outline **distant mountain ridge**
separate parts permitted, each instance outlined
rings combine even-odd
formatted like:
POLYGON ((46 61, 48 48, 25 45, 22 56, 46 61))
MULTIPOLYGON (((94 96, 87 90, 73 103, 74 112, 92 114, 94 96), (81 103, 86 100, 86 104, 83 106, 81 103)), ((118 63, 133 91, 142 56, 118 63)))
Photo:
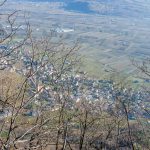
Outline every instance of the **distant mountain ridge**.
POLYGON ((25 1, 42 2, 63 2, 64 4, 64 9, 68 10, 66 11, 71 11, 83 13, 94 13, 104 15, 120 16, 127 17, 149 17, 150 19, 150 1, 148 0, 27 0, 25 1))

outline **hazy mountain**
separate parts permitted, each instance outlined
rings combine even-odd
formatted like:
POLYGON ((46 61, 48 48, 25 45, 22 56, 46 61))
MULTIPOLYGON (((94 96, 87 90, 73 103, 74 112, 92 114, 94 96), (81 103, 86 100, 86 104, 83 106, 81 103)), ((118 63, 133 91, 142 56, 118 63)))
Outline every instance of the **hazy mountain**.
POLYGON ((110 15, 128 17, 150 17, 150 1, 148 0, 29 0, 27 1, 42 2, 60 2, 64 3, 64 9, 69 10, 67 11, 72 11, 84 13, 94 13, 104 15, 110 15))

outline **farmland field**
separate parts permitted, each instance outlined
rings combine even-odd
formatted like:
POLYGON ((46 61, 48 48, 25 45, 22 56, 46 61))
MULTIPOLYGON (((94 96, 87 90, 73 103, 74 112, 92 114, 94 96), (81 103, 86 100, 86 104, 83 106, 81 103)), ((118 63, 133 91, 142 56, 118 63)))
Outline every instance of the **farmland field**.
MULTIPOLYGON (((117 71, 117 72, 129 74, 134 74, 134 69, 131 63, 130 58, 140 59, 145 58, 150 55, 150 38, 149 40, 150 32, 149 28, 150 24, 150 2, 145 0, 145 1, 138 0, 134 1, 130 1, 124 0, 120 2, 115 0, 109 1, 98 0, 92 1, 75 1, 70 2, 66 0, 50 0, 41 1, 37 0, 19 1, 18 3, 14 0, 12 1, 8 1, 7 10, 4 6, 5 11, 9 11, 19 9, 26 13, 27 18, 32 23, 31 25, 36 35, 49 34, 52 28, 58 29, 70 29, 74 31, 72 32, 63 33, 64 40, 69 43, 74 43, 78 40, 81 48, 80 53, 83 59, 83 68, 90 74, 98 77, 101 72, 109 73, 112 69, 117 71)), ((24 20, 23 15, 20 14, 18 23, 22 23, 24 20)))

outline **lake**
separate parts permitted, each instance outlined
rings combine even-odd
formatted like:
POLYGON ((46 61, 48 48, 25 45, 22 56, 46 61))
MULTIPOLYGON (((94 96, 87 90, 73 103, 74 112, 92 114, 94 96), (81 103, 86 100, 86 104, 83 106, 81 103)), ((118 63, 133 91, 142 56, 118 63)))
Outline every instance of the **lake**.
POLYGON ((89 4, 86 2, 71 2, 67 3, 67 4, 64 8, 69 11, 75 11, 76 12, 90 14, 95 12, 91 10, 90 11, 89 4))

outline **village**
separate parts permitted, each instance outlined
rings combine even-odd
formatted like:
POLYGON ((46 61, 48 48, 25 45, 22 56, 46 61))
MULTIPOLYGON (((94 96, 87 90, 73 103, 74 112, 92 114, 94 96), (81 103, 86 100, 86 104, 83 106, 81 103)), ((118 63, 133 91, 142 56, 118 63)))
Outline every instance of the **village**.
MULTIPOLYGON (((71 72, 66 76, 62 76, 57 79, 53 65, 49 63, 45 63, 43 67, 42 62, 43 60, 38 59, 33 60, 29 52, 21 50, 19 51, 14 51, 10 56, 9 54, 7 58, 7 54, 11 52, 11 48, 6 45, 0 45, 0 49, 3 55, 6 55, 1 61, 1 70, 5 69, 9 72, 14 72, 24 77, 28 76, 29 72, 34 73, 28 79, 29 86, 28 93, 29 97, 32 97, 32 103, 27 103, 26 105, 25 112, 22 114, 29 116, 36 116, 41 112, 36 108, 39 106, 46 110, 55 111, 60 108, 60 102, 56 99, 57 92, 61 93, 61 87, 63 87, 63 92, 69 88, 70 92, 69 97, 68 96, 69 101, 68 105, 69 109, 73 109, 76 107, 80 107, 82 100, 86 100, 89 104, 91 103, 95 105, 102 105, 102 110, 107 111, 111 113, 112 109, 115 107, 116 101, 120 98, 123 103, 130 102, 131 107, 134 106, 132 110, 129 114, 129 119, 133 120, 136 119, 136 115, 138 114, 138 117, 145 118, 149 119, 150 116, 144 111, 150 107, 149 102, 150 98, 150 94, 141 89, 141 90, 128 89, 124 87, 118 88, 112 80, 99 80, 90 78, 86 76, 84 72, 80 72, 76 74, 71 72), (17 59, 22 66, 17 68, 15 63, 17 59), (28 107, 33 106, 35 107, 28 107)), ((6 110, 1 110, 0 117, 1 118, 11 115, 9 108, 6 110)), ((63 93, 59 95, 63 98, 63 93)), ((120 115, 124 113, 120 110, 120 115)), ((46 57, 45 60, 46 62, 46 57)))

